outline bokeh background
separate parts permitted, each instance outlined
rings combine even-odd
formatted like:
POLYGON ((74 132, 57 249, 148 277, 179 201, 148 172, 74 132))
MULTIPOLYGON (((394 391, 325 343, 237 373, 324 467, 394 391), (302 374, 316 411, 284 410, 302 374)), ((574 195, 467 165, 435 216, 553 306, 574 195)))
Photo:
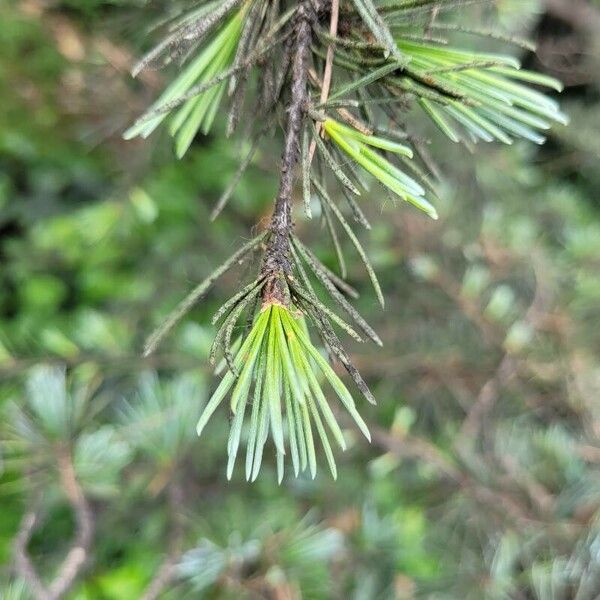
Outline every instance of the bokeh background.
MULTIPOLYGON (((225 139, 222 125, 208 138, 198 138, 184 160, 175 160, 169 139, 160 133, 147 142, 122 142, 121 132, 156 95, 169 73, 149 72, 135 82, 127 74, 160 16, 174 9, 174 2, 123 0, 4 0, 0 1, 0 598, 15 600, 41 598, 38 582, 72 600, 223 598, 312 599, 481 599, 598 600, 600 591, 600 2, 589 0, 502 0, 469 6, 453 17, 463 25, 490 26, 537 41, 537 55, 513 48, 527 66, 562 79, 567 87, 560 98, 572 124, 554 128, 546 145, 478 146, 473 154, 442 139, 414 114, 413 127, 441 174, 441 219, 434 223, 406 205, 395 205, 377 189, 363 204, 374 229, 363 237, 388 298, 385 313, 379 310, 359 260, 349 265, 349 280, 362 292, 358 305, 384 339, 383 351, 347 343, 380 403, 361 410, 374 435, 371 446, 349 431, 350 449, 338 458, 339 480, 333 483, 323 465, 315 480, 287 478, 277 487, 271 456, 256 483, 247 485, 239 468, 229 484, 225 477, 227 415, 222 410, 199 441, 193 425, 215 381, 207 367, 212 313, 250 274, 244 269, 229 273, 152 358, 140 358, 143 340, 177 302, 269 216, 277 180, 280 140, 263 146, 221 218, 210 224, 209 214, 244 153, 244 139, 225 139), (86 562, 79 577, 71 585, 62 560, 86 562)), ((297 229, 324 260, 335 267, 335 257, 317 222, 307 222, 298 210, 297 229)), ((485 49, 503 47, 473 37, 462 40, 485 49)))

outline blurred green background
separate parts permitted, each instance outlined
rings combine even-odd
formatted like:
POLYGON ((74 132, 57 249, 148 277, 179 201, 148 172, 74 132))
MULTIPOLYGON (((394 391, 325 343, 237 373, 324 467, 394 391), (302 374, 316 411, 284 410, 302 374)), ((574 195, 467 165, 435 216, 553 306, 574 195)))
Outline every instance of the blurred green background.
MULTIPOLYGON (((398 599, 481 599, 598 600, 600 591, 600 3, 583 0, 499 0, 463 9, 455 18, 463 24, 488 25, 536 40, 538 54, 520 54, 526 65, 564 80, 567 89, 560 99, 572 123, 554 128, 546 145, 478 146, 473 154, 442 139, 422 121, 413 124, 442 171, 440 221, 434 223, 408 206, 396 205, 376 190, 363 205, 374 228, 364 240, 386 293, 387 309, 380 312, 359 260, 350 265, 349 280, 362 292, 357 306, 375 326, 386 344, 381 352, 348 343, 356 363, 378 397, 378 407, 361 407, 374 438, 371 446, 349 431, 350 449, 338 458, 339 480, 333 483, 323 467, 315 480, 286 478, 278 487, 270 458, 256 484, 248 485, 239 469, 230 483, 225 480, 227 416, 221 411, 200 441, 193 426, 214 381, 206 365, 212 334, 210 315, 250 274, 244 269, 229 273, 152 358, 140 358, 143 340, 177 302, 269 216, 276 185, 280 142, 262 148, 222 216, 211 225, 208 215, 244 154, 244 139, 225 139, 222 125, 208 138, 198 138, 184 160, 175 161, 169 139, 160 133, 148 142, 122 142, 121 133, 159 91, 166 74, 150 71, 137 83, 127 73, 148 38, 150 25, 174 3, 121 0, 1 0, 0 5, 0 412, 0 598, 19 600, 35 597, 15 550, 32 513, 38 518, 26 548, 43 583, 55 580, 77 529, 59 456, 66 445, 73 449, 75 473, 85 494, 94 531, 86 568, 65 597, 71 600, 125 600, 141 598, 398 599)), ((335 256, 316 222, 307 223, 298 209, 297 229, 324 261, 335 267, 335 256)), ((496 48, 503 46, 466 37, 467 43, 496 48)))

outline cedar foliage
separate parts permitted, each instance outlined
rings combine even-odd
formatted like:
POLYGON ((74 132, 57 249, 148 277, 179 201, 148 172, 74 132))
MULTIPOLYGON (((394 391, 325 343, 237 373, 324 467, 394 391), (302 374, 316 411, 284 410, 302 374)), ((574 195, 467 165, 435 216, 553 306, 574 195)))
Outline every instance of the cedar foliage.
MULTIPOLYGON (((338 235, 339 229, 349 238, 366 269, 381 307, 385 306, 383 292, 370 261, 353 228, 328 190, 331 176, 343 188, 358 224, 369 228, 358 200, 369 187, 369 175, 390 193, 437 219, 435 186, 424 162, 417 160, 409 138, 409 122, 405 117, 407 105, 415 102, 453 143, 499 142, 510 144, 520 137, 540 144, 553 122, 567 123, 556 102, 532 87, 548 87, 561 92, 562 85, 554 78, 521 68, 520 62, 512 56, 453 47, 439 30, 431 34, 439 10, 457 8, 458 2, 396 2, 302 0, 295 2, 271 2, 264 0, 229 0, 219 4, 205 3, 169 24, 168 34, 138 62, 132 71, 135 76, 149 67, 180 59, 179 74, 144 115, 125 134, 124 138, 147 137, 166 119, 180 159, 198 133, 209 134, 227 89, 228 100, 227 135, 233 134, 240 122, 252 122, 242 135, 249 136, 253 149, 272 129, 284 131, 279 187, 269 228, 239 250, 185 298, 146 344, 146 354, 152 353, 163 338, 206 292, 217 278, 263 244, 258 277, 240 289, 215 313, 213 324, 221 320, 211 352, 211 363, 220 351, 228 368, 198 423, 198 434, 231 390, 231 426, 228 474, 230 478, 243 428, 248 431, 247 479, 256 479, 268 431, 272 432, 281 482, 288 445, 295 474, 299 475, 299 452, 304 449, 302 469, 306 469, 308 453, 312 477, 316 475, 311 415, 334 479, 337 473, 327 430, 345 450, 344 437, 317 379, 323 373, 365 435, 371 438, 346 387, 326 364, 310 340, 305 320, 314 325, 330 355, 340 361, 363 396, 374 404, 374 397, 337 336, 334 325, 361 343, 365 337, 380 345, 379 336, 349 302, 338 282, 346 278, 346 263, 338 235), (313 191, 337 254, 340 272, 334 275, 293 236, 292 204, 297 162, 300 166, 306 216, 311 219, 313 191), (315 278, 356 325, 348 323, 319 299, 311 281, 315 278), (240 318, 255 324, 234 342, 232 334, 240 318), (243 421, 247 403, 255 408, 247 424, 243 421)), ((226 205, 228 196, 222 197, 212 215, 217 216, 226 205)), ((244 159, 240 173, 251 163, 244 159)), ((510 38, 510 43, 529 45, 510 38)))
MULTIPOLYGON (((272 210, 281 136, 268 136, 255 146, 245 134, 222 142, 227 115, 217 115, 210 137, 197 136, 181 162, 173 162, 169 143, 122 143, 119 135, 137 115, 178 75, 177 64, 160 73, 142 72, 143 86, 130 86, 118 59, 131 55, 130 43, 158 35, 143 26, 146 10, 160 21, 174 5, 141 7, 92 1, 64 4, 0 4, 0 219, 0 280, 0 453, 1 457, 0 594, 11 600, 56 597, 94 599, 214 597, 221 598, 483 598, 596 599, 598 587, 598 388, 599 322, 598 131, 597 7, 582 1, 478 3, 438 15, 429 28, 433 38, 442 27, 452 46, 493 53, 506 46, 498 37, 530 36, 538 42, 539 57, 520 47, 509 49, 530 69, 544 72, 568 84, 561 103, 572 124, 545 132, 552 143, 477 144, 473 156, 442 134, 426 111, 414 104, 406 140, 429 174, 444 173, 434 205, 440 217, 437 223, 407 205, 400 210, 367 173, 321 138, 355 183, 355 169, 374 193, 349 196, 316 147, 310 197, 313 221, 303 218, 303 168, 297 167, 292 244, 321 302, 332 311, 318 264, 381 339, 384 345, 344 343, 379 402, 360 411, 373 439, 368 445, 317 368, 316 374, 344 435, 347 452, 335 454, 338 481, 304 472, 277 485, 277 451, 264 453, 260 475, 252 486, 245 484, 244 430, 231 483, 226 480, 229 422, 214 416, 199 442, 193 427, 216 385, 208 364, 215 331, 210 323, 228 288, 232 296, 257 278, 262 245, 208 293, 150 357, 141 357, 142 337, 176 305, 182 291, 262 230, 254 225, 272 210), (350 239, 331 213, 347 274, 344 280, 315 181, 322 186, 366 249, 385 295, 386 311, 382 313, 350 239), (228 187, 236 181, 228 208, 209 226, 210 215, 228 187), (485 42, 466 30, 485 28, 493 15, 493 38, 485 42), (148 169, 140 173, 150 147, 156 150, 148 169), (238 160, 249 168, 239 177, 238 160)), ((361 337, 369 337, 340 303, 340 313, 361 337)), ((230 344, 250 325, 240 318, 230 344)), ((307 319, 314 346, 319 347, 316 326, 307 319)), ((215 355, 222 376, 228 363, 215 355)), ((331 117, 346 126, 336 107, 331 117)))

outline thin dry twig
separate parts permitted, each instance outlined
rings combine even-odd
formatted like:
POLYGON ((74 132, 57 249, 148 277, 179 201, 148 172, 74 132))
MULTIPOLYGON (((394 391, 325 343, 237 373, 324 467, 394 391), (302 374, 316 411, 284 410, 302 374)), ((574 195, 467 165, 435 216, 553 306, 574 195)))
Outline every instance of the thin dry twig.
POLYGON ((22 579, 27 582, 34 597, 38 600, 49 600, 50 596, 48 591, 43 584, 27 552, 27 547, 35 528, 41 517, 41 498, 39 497, 33 501, 31 506, 25 513, 21 521, 14 545, 15 563, 16 570, 22 579))
POLYGON ((167 554, 155 575, 142 595, 140 600, 156 600, 160 595, 174 579, 176 574, 176 567, 181 556, 184 536, 184 529, 182 520, 183 490, 176 473, 169 482, 166 489, 168 498, 168 509, 170 525, 170 536, 169 549, 167 554))
POLYGON ((472 499, 493 509, 496 513, 507 516, 517 524, 528 523, 538 520, 538 515, 532 513, 529 507, 510 494, 500 489, 494 489, 480 483, 471 475, 458 467, 435 446, 426 440, 412 435, 401 435, 369 424, 373 442, 381 448, 399 458, 411 458, 422 461, 433 466, 454 486, 459 488, 469 495, 472 499))
MULTIPOLYGON (((320 104, 324 104, 328 99, 330 90, 333 70, 333 65, 335 49, 333 40, 328 46, 323 76, 323 80, 321 88, 320 104)), ((332 38, 336 38, 337 34, 339 19, 339 0, 332 0, 331 5, 331 15, 329 32, 332 38)), ((316 141, 312 139, 309 149, 308 162, 309 166, 312 162, 316 148, 316 141)), ((316 122, 316 135, 320 135, 322 126, 320 122, 316 122)))
MULTIPOLYGON (((459 447, 469 440, 473 443, 477 433, 485 416, 490 413, 502 390, 518 374, 520 359, 507 350, 504 355, 493 375, 485 383, 481 388, 462 425, 455 442, 455 447, 459 447)), ((535 331, 546 315, 551 299, 551 293, 544 275, 544 267, 538 254, 534 252, 531 258, 536 280, 536 287, 533 299, 524 317, 524 321, 528 323, 535 331)))
POLYGON ((31 509, 27 511, 22 520, 15 544, 15 567, 22 579, 27 582, 36 600, 60 600, 68 593, 87 562, 93 537, 94 523, 91 508, 77 479, 73 463, 71 448, 64 445, 60 445, 55 448, 61 486, 74 513, 76 528, 75 537, 54 578, 48 586, 44 585, 28 553, 27 547, 41 517, 39 501, 35 501, 31 509))

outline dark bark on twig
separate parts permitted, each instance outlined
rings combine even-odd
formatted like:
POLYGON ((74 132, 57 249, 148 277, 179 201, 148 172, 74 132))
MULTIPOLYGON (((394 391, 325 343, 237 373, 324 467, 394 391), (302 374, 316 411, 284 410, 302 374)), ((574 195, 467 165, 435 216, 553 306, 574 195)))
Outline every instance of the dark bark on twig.
POLYGON ((289 238, 292 228, 291 209, 295 167, 299 156, 299 137, 302 123, 307 106, 308 59, 312 37, 312 23, 314 19, 314 9, 308 0, 304 0, 299 7, 295 29, 295 35, 289 105, 287 110, 288 118, 282 159, 280 184, 270 225, 271 234, 262 269, 263 274, 269 275, 270 279, 265 288, 264 301, 286 302, 283 283, 280 276, 291 273, 291 265, 289 255, 289 238))

